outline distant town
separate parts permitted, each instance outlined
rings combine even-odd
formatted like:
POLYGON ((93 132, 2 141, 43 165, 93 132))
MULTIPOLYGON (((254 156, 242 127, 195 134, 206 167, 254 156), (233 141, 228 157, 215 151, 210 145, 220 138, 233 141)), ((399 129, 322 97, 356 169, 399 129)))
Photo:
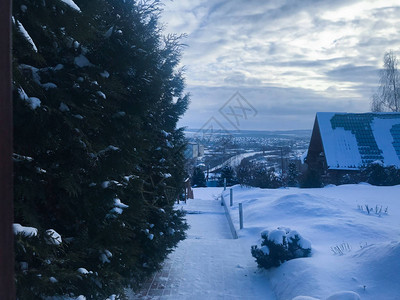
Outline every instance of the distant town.
POLYGON ((223 167, 228 166, 234 168, 238 167, 243 160, 247 160, 265 165, 268 169, 273 168, 277 173, 284 174, 288 171, 289 164, 294 163, 299 171, 303 168, 304 160, 310 140, 312 130, 273 131, 254 131, 244 130, 239 132, 235 131, 217 131, 207 135, 203 135, 200 130, 193 129, 189 129, 184 133, 189 142, 185 153, 187 160, 187 170, 188 174, 192 174, 194 167, 200 167, 205 172, 208 186, 213 186, 219 175, 223 167))

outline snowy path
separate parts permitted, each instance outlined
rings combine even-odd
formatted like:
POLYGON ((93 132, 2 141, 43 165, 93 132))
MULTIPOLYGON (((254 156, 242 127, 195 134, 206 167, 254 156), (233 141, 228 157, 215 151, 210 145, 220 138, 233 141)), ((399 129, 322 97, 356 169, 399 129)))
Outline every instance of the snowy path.
POLYGON ((181 242, 165 263, 163 270, 157 273, 145 287, 141 296, 132 297, 131 299, 188 299, 193 300, 200 299, 276 299, 264 274, 258 270, 248 246, 244 246, 240 239, 233 240, 220 201, 200 198, 213 198, 209 195, 200 195, 193 200, 188 200, 187 204, 182 206, 187 212, 187 221, 191 227, 188 231, 188 238, 181 242))

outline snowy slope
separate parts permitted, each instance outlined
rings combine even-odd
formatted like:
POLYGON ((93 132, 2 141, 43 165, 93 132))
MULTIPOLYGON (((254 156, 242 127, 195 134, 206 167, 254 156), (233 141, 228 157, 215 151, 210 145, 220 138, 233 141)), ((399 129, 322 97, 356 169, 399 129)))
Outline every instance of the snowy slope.
MULTIPOLYGON (((272 190, 264 189, 233 187, 234 205, 229 208, 235 227, 239 229, 238 202, 242 202, 244 213, 244 229, 237 231, 242 244, 250 250, 251 245, 260 244, 260 232, 265 229, 274 229, 281 225, 298 231, 302 236, 311 241, 313 252, 312 257, 292 260, 285 263, 279 267, 265 272, 265 281, 269 281, 278 299, 292 299, 298 296, 306 296, 326 300, 329 296, 336 295, 330 299, 357 299, 356 294, 363 299, 400 299, 400 202, 398 196, 400 192, 400 186, 388 187, 377 187, 366 184, 355 185, 331 186, 319 189, 302 189, 292 188, 272 190), (367 213, 365 205, 375 210, 377 205, 381 214, 367 213), (330 248, 343 247, 343 254, 334 253, 330 248), (353 293, 335 294, 343 291, 350 291, 353 293)), ((195 189, 195 196, 207 197, 205 193, 216 194, 217 188, 195 189)), ((224 196, 229 200, 229 189, 224 196)))

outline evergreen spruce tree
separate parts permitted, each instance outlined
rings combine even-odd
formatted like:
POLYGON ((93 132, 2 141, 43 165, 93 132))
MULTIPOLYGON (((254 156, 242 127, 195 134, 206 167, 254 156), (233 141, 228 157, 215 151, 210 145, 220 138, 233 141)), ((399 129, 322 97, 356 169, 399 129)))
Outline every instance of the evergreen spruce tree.
POLYGON ((193 186, 200 187, 206 187, 206 181, 204 173, 201 169, 200 167, 196 167, 194 170, 192 178, 192 182, 193 186))
POLYGON ((181 211, 174 210, 173 203, 182 190, 185 176, 183 168, 185 141, 182 129, 176 129, 177 122, 187 108, 188 96, 184 94, 183 72, 177 69, 181 48, 178 36, 163 37, 158 22, 159 9, 156 4, 145 1, 93 0, 75 0, 76 6, 60 0, 15 0, 13 13, 14 31, 13 59, 14 75, 15 223, 38 228, 37 236, 16 235, 16 267, 17 292, 20 299, 38 299, 54 295, 85 296, 92 299, 106 298, 112 294, 122 294, 125 287, 136 286, 150 274, 159 268, 160 264, 185 235, 186 224, 181 211))
POLYGON ((297 186, 298 184, 298 178, 299 174, 295 163, 291 162, 289 165, 288 173, 287 178, 287 182, 288 186, 293 187, 297 186))
POLYGON ((224 166, 221 171, 221 175, 219 181, 219 186, 223 186, 224 184, 224 179, 226 179, 226 182, 227 186, 231 186, 235 184, 237 184, 235 173, 232 167, 228 166, 224 166))

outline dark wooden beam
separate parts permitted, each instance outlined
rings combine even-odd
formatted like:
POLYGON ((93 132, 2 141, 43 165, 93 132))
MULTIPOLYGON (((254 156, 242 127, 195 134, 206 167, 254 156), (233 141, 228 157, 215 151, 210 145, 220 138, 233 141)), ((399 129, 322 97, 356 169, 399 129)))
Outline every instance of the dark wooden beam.
POLYGON ((11 300, 15 299, 14 277, 13 230, 12 232, 13 214, 13 181, 12 174, 13 170, 12 161, 13 134, 12 121, 11 70, 11 0, 1 0, 0 3, 0 299, 5 300, 11 300))

